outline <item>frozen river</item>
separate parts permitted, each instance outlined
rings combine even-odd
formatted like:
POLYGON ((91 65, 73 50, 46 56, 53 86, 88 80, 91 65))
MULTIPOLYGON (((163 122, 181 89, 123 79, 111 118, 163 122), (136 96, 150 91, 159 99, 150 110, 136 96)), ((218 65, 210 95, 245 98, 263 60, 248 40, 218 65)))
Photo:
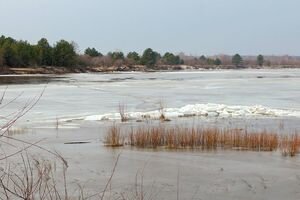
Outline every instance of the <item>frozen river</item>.
MULTIPOLYGON (((198 123, 236 128, 258 128, 290 133, 300 129, 300 69, 282 69, 278 70, 245 70, 195 71, 142 73, 80 74, 44 77, 39 76, 14 78, 11 76, 1 77, 1 91, 7 88, 1 111, 2 117, 21 109, 32 98, 40 94, 46 85, 45 92, 37 105, 16 124, 23 128, 11 132, 13 137, 30 142, 37 142, 42 147, 54 152, 58 152, 67 160, 69 167, 66 174, 70 194, 76 197, 79 185, 85 189, 86 194, 91 195, 103 190, 110 175, 119 153, 121 154, 108 194, 108 199, 116 199, 122 195, 134 195, 142 189, 145 193, 144 199, 193 199, 232 200, 247 199, 263 200, 267 199, 278 200, 286 199, 293 200, 300 199, 299 187, 300 183, 300 163, 299 154, 295 157, 282 157, 280 152, 254 152, 226 150, 222 151, 175 150, 159 149, 141 149, 128 147, 120 148, 108 148, 103 145, 103 139, 107 130, 115 120, 119 120, 118 107, 120 103, 125 105, 132 120, 121 125, 129 128, 137 124, 136 120, 145 115, 156 118, 162 101, 166 116, 172 120, 165 124, 190 123, 196 119, 198 123), (75 141, 87 142, 83 144, 69 144, 75 141), (3 108, 3 106, 15 98, 17 99, 3 108), (194 116, 181 118, 185 115, 194 116)), ((51 154, 38 148, 33 147, 28 149, 29 155, 34 158, 53 163, 58 177, 58 183, 62 183, 60 163, 51 154)), ((3 140, 2 148, 7 155, 27 146, 23 143, 3 140)), ((8 159, 13 163, 20 163, 19 155, 8 159)), ((6 161, 0 161, 0 166, 6 166, 6 161)), ((99 199, 95 195, 93 199, 99 199)))
MULTIPOLYGON (((41 100, 26 117, 27 122, 53 121, 57 118, 61 120, 77 119, 90 120, 117 119, 119 116, 117 112, 119 104, 124 104, 132 119, 140 118, 143 114, 155 117, 162 101, 167 117, 175 117, 187 115, 197 115, 222 118, 233 117, 300 117, 300 69, 281 69, 279 70, 238 70, 200 71, 137 73, 87 74, 72 74, 54 78, 49 82, 41 100)), ((11 112, 28 100, 41 92, 49 79, 40 78, 40 81, 28 81, 28 84, 9 84, 6 93, 5 100, 9 101, 21 93, 23 93, 15 102, 6 108, 5 112, 11 112)), ((1 87, 3 91, 7 84, 4 84, 1 87)))

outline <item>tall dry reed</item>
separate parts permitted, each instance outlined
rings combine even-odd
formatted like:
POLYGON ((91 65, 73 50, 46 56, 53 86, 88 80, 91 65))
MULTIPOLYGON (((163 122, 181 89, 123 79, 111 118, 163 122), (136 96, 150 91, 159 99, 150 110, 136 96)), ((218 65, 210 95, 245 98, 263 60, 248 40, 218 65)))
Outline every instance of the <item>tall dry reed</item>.
MULTIPOLYGON (((162 126, 164 125, 153 126, 147 125, 149 126, 142 126, 134 128, 123 136, 118 135, 118 137, 123 139, 122 145, 127 144, 141 148, 156 148, 161 147, 179 149, 186 149, 186 148, 207 150, 222 149, 247 150, 256 151, 275 151, 279 149, 283 152, 283 155, 295 156, 299 152, 300 146, 300 138, 295 134, 288 136, 281 136, 277 133, 265 130, 261 131, 250 131, 242 129, 211 128, 179 127, 181 126, 170 127, 162 126)), ((112 137, 116 137, 111 133, 117 131, 120 135, 120 127, 115 125, 109 131, 107 137, 110 139, 107 141, 114 141, 112 137)), ((109 142, 113 146, 115 142, 109 142)))

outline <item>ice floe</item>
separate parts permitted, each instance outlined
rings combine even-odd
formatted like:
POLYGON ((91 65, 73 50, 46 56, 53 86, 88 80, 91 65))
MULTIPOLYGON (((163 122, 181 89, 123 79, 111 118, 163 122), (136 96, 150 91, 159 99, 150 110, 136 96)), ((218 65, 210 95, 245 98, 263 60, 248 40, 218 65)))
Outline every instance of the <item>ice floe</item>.
MULTIPOLYGON (((230 105, 207 103, 209 104, 191 104, 178 108, 164 108, 164 115, 169 118, 182 117, 200 116, 207 117, 233 118, 252 117, 300 117, 300 110, 292 110, 276 109, 263 106, 259 105, 249 106, 234 106, 230 105)), ((136 119, 150 118, 151 119, 158 119, 161 114, 157 109, 152 111, 140 112, 127 112, 126 114, 128 118, 133 120, 136 119)), ((115 120, 120 119, 120 113, 105 113, 107 114, 94 115, 88 116, 83 119, 92 121, 97 120, 115 120)))

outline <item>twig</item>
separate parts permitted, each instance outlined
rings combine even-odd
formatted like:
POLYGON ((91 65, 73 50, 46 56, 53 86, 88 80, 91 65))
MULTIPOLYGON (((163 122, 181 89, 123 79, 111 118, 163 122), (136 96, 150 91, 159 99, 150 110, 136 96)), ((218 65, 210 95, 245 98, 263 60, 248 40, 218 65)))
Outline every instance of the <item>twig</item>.
POLYGON ((101 197, 101 200, 103 200, 104 199, 105 193, 112 179, 116 169, 119 159, 121 154, 118 154, 117 158, 114 165, 112 172, 107 182, 101 197))

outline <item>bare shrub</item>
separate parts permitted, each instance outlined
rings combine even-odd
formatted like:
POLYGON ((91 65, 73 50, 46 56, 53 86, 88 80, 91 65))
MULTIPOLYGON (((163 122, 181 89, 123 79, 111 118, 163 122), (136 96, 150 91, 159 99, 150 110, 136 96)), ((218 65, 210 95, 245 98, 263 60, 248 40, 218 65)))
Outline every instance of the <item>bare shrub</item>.
POLYGON ((119 103, 118 110, 119 113, 121 118, 121 122, 125 122, 129 120, 129 118, 126 112, 126 105, 124 104, 119 103))
POLYGON ((165 112, 165 106, 163 101, 161 101, 159 102, 159 106, 158 110, 160 115, 159 114, 159 119, 161 122, 165 122, 172 121, 166 117, 165 112))
MULTIPOLYGON (((50 161, 42 160, 38 160, 30 157, 27 152, 24 154, 22 153, 18 154, 22 161, 20 165, 13 166, 11 164, 5 169, 1 171, 0 186, 0 190, 3 195, 4 199, 9 200, 18 199, 31 200, 38 199, 42 200, 59 199, 68 199, 66 191, 68 190, 64 187, 64 191, 61 191, 60 187, 57 181, 56 182, 55 170, 53 166, 50 161)), ((63 182, 62 186, 66 187, 66 183, 65 169, 63 171, 63 182)), ((63 170, 67 167, 63 161, 63 170)))

